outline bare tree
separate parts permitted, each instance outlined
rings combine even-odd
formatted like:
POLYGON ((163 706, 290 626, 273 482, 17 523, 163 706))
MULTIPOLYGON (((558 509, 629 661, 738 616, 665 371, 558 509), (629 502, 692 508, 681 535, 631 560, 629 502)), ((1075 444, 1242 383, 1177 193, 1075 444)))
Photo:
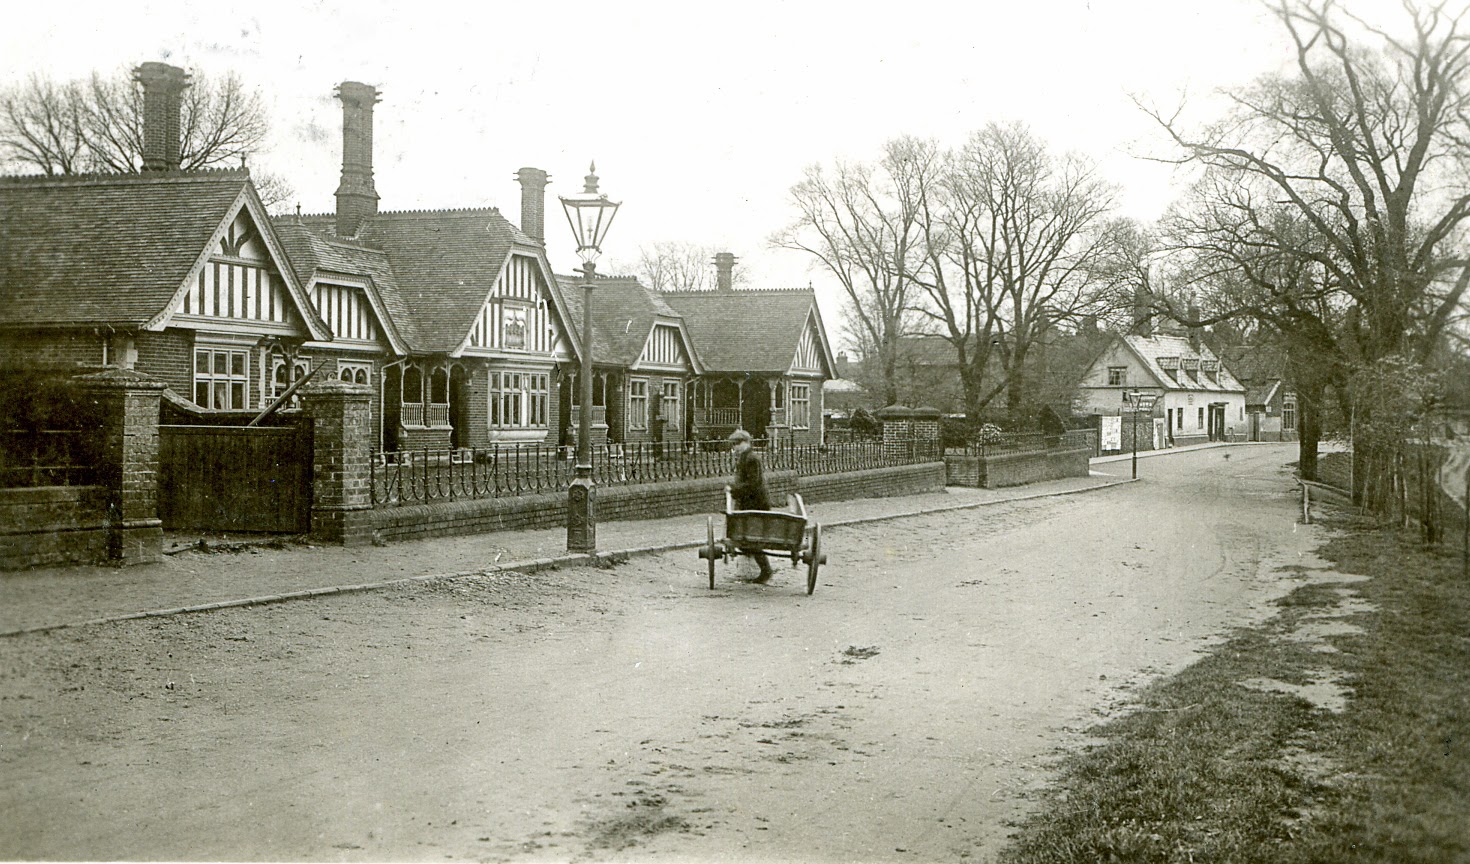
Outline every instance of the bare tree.
POLYGON ((838 162, 830 174, 817 165, 807 169, 804 179, 790 190, 800 215, 789 228, 773 237, 774 246, 810 253, 842 286, 848 304, 845 312, 853 326, 855 342, 870 348, 881 372, 883 402, 894 405, 902 398, 896 377, 899 340, 911 330, 914 320, 915 270, 923 264, 918 204, 913 193, 911 154, 919 145, 911 139, 898 139, 887 144, 884 157, 877 165, 838 162))
POLYGON ((84 100, 80 87, 75 83, 61 84, 33 75, 25 83, 0 93, 0 161, 39 170, 48 175, 77 173, 86 169, 87 150, 83 124, 84 100))
MULTIPOLYGON (((38 76, 0 94, 0 159, 12 168, 54 174, 93 172, 132 173, 142 171, 142 89, 128 69, 110 76, 94 74, 89 80, 59 84, 38 76)), ((233 72, 215 80, 196 72, 181 99, 181 169, 194 169, 239 164, 261 147, 268 131, 267 113, 258 92, 248 90, 233 72)))
MULTIPOLYGON (((1194 241, 1226 259, 1268 261, 1277 272, 1260 269, 1242 278, 1280 311, 1309 346, 1332 344, 1336 354, 1319 354, 1316 365, 1341 358, 1334 380, 1348 367, 1365 368, 1397 355, 1422 363, 1435 353, 1468 288, 1466 230, 1470 209, 1470 36, 1459 29, 1464 13, 1449 15, 1444 1, 1423 8, 1407 1, 1406 35, 1395 35, 1339 9, 1332 0, 1282 1, 1272 8, 1296 49, 1294 71, 1266 77, 1250 87, 1227 93, 1233 108, 1224 120, 1200 132, 1189 131, 1177 118, 1146 108, 1183 152, 1177 159, 1207 169, 1211 209, 1196 224, 1212 241, 1194 241), (1296 272, 1311 279, 1282 281, 1282 274, 1296 272)), ((1364 411, 1382 400, 1363 400, 1364 411)))
POLYGON ((1094 281, 1114 240, 1108 215, 1113 206, 1114 188, 1100 179, 1091 163, 1075 155, 1055 156, 1023 125, 991 125, 974 134, 954 159, 949 187, 952 202, 947 258, 963 282, 966 307, 979 317, 974 344, 977 355, 993 350, 1004 377, 1007 411, 1013 426, 1026 426, 1030 409, 1029 361, 1057 321, 1074 320, 1101 307, 1094 281))
MULTIPOLYGON (((631 269, 653 290, 661 292, 711 291, 715 286, 713 259, 718 250, 714 247, 678 241, 660 241, 639 249, 639 258, 631 269)), ((737 266, 732 273, 732 286, 738 287, 747 284, 748 278, 744 270, 737 266)))

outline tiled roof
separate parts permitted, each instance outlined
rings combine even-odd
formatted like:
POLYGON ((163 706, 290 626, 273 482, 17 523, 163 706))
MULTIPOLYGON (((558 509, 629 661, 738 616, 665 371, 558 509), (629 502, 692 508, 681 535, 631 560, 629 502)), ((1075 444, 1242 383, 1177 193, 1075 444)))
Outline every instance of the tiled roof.
MULTIPOLYGON (((379 248, 387 252, 402 303, 413 320, 410 344, 414 349, 429 352, 449 352, 458 348, 469 333, 514 246, 538 247, 537 243, 517 229, 493 207, 451 210, 382 212, 366 220, 356 240, 362 246, 379 248)), ((331 235, 336 221, 333 215, 300 217, 315 234, 331 235)))
MULTIPOLYGON (((634 277, 598 277, 593 297, 594 335, 593 359, 598 362, 628 367, 638 360, 654 325, 659 317, 678 319, 679 315, 657 293, 644 286, 634 277)), ((574 325, 581 333, 584 278, 572 276, 557 276, 574 325)))
POLYGON ((1266 405, 1271 401, 1281 384, 1280 380, 1269 380, 1261 383, 1247 386, 1246 391, 1246 405, 1266 405))
POLYGON ((247 170, 54 177, 0 177, 0 326, 33 326, 63 323, 140 326, 163 311, 249 181, 247 170))
POLYGON ((810 290, 802 290, 664 293, 663 300, 683 318, 700 361, 709 372, 747 372, 784 373, 790 368, 803 331, 815 305, 815 294, 810 290))
POLYGON ((349 241, 343 241, 314 233, 300 220, 292 215, 274 219, 274 227, 285 248, 301 284, 306 287, 314 272, 319 271, 369 278, 390 320, 382 323, 410 347, 418 342, 413 318, 403 298, 391 263, 386 252, 349 241))
POLYGON ((1205 343, 1201 342, 1198 349, 1194 348, 1187 337, 1168 335, 1145 336, 1129 335, 1120 337, 1143 361, 1153 375, 1169 389, 1178 390, 1244 392, 1244 387, 1205 343), (1194 376, 1186 373, 1183 368, 1189 360, 1198 361, 1202 367, 1205 362, 1219 363, 1217 375, 1212 379, 1201 367, 1194 376), (1180 362, 1172 374, 1159 363, 1163 358, 1175 358, 1180 362))

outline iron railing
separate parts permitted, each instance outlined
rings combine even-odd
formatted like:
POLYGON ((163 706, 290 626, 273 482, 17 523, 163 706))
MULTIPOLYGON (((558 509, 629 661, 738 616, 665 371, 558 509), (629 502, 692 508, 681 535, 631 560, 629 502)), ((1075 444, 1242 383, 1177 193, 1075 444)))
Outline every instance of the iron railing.
MULTIPOLYGON (((372 503, 377 508, 451 500, 508 497, 566 490, 575 473, 574 449, 532 445, 501 445, 474 449, 428 449, 375 454, 371 462, 372 503)), ((596 485, 609 486, 732 476, 733 456, 722 442, 677 442, 660 444, 646 443, 605 444, 592 447, 592 476, 596 485)), ((764 441, 756 442, 767 470, 791 470, 803 476, 859 470, 940 460, 943 456, 937 444, 907 441, 897 446, 868 441, 828 445, 782 444, 768 448, 764 441)))
POLYGON ((22 488, 52 486, 73 486, 94 485, 96 481, 95 449, 97 432, 89 430, 42 430, 8 429, 0 431, 0 488, 22 488))

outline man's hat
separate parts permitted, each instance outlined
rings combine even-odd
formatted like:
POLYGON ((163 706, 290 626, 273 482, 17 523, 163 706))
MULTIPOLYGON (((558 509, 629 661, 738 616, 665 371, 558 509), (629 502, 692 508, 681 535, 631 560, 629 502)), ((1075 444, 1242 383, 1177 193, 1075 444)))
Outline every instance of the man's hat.
POLYGON ((746 431, 742 429, 736 429, 727 439, 729 443, 733 444, 741 441, 752 442, 752 436, 746 431))

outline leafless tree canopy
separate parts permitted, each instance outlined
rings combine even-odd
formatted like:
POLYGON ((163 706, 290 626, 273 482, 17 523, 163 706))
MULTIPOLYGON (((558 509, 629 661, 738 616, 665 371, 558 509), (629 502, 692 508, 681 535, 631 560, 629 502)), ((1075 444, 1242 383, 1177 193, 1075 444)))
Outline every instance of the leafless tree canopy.
MULTIPOLYGON (((659 292, 679 292, 712 290, 716 283, 714 257, 719 250, 713 247, 677 241, 662 241, 640 248, 638 261, 632 268, 644 283, 659 292)), ((745 271, 737 264, 732 273, 732 286, 739 287, 748 283, 745 271)))
POLYGON ((845 316, 855 341, 877 359, 885 405, 899 401, 896 366, 900 338, 912 331, 917 320, 915 270, 922 266, 920 213, 934 154, 930 145, 908 138, 890 142, 878 164, 838 162, 830 172, 819 166, 809 167, 803 180, 790 190, 799 215, 792 225, 772 238, 774 245, 808 253, 841 284, 847 301, 845 316))
POLYGON ((1002 392, 1014 426, 1027 423, 1034 395, 1027 367, 1035 350, 1059 320, 1075 319, 1099 307, 1100 297, 1094 287, 1112 236, 1107 218, 1114 192, 1080 157, 1053 155, 1026 127, 991 125, 973 135, 958 151, 943 151, 935 142, 908 138, 893 139, 876 165, 838 164, 831 176, 815 167, 792 192, 801 214, 794 227, 776 238, 778 245, 811 253, 844 287, 855 342, 880 360, 887 401, 901 398, 894 376, 901 338, 919 332, 945 339, 954 351, 967 413, 973 419, 1002 392))
MULTIPOLYGON (((134 173, 142 170, 142 89, 127 69, 110 76, 95 74, 88 80, 58 83, 38 75, 0 94, 0 158, 7 169, 56 175, 91 172, 134 173)), ((233 72, 215 80, 195 72, 181 99, 181 168, 234 167, 262 145, 268 130, 268 118, 259 94, 246 88, 233 72)))
POLYGON ((1180 283, 1208 303, 1202 321, 1247 316, 1282 334, 1288 344, 1289 369, 1303 402, 1302 471, 1309 477, 1315 461, 1317 423, 1328 387, 1360 418, 1373 400, 1352 392, 1361 372, 1387 362, 1425 364, 1442 348, 1450 325, 1461 315, 1470 274, 1467 229, 1470 210, 1470 36, 1442 2, 1422 8, 1406 2, 1402 33, 1369 25, 1329 0, 1280 3, 1273 10, 1295 47, 1295 69, 1227 94, 1233 107, 1224 119, 1203 130, 1190 130, 1176 117, 1149 111, 1179 149, 1178 159, 1205 169, 1194 195, 1175 209, 1166 224, 1174 249, 1185 256, 1190 277, 1180 283))

